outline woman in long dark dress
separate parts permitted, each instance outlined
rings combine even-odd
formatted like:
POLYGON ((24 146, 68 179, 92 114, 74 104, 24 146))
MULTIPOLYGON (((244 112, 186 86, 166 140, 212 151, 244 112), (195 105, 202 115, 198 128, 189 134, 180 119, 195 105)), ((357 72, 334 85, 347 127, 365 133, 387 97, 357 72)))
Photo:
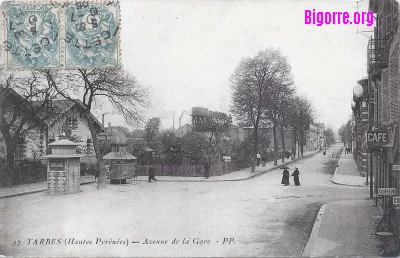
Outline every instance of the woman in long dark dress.
POLYGON ((298 186, 300 185, 299 178, 299 172, 298 168, 295 168, 294 173, 293 171, 292 175, 294 178, 295 185, 298 186))
POLYGON ((285 186, 290 185, 289 178, 289 172, 286 168, 285 170, 284 168, 283 173, 281 184, 285 184, 285 186))

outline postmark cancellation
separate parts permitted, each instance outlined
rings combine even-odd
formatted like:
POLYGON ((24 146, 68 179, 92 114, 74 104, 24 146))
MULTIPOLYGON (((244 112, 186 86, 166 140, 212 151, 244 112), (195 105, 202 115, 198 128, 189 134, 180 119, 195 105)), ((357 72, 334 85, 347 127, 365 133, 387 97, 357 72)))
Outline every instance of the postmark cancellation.
POLYGON ((1 62, 6 69, 41 69, 52 68, 65 69, 88 68, 101 68, 116 69, 120 68, 120 46, 119 42, 120 20, 119 1, 97 1, 93 1, 44 2, 8 1, 2 3, 2 31, 4 36, 2 40, 1 62))

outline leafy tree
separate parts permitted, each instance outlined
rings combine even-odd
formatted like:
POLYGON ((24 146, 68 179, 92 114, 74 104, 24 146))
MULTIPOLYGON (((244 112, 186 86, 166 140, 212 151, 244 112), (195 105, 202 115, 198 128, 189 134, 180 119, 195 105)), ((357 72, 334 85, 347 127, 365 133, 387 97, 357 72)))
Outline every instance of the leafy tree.
POLYGON ((254 172, 258 150, 258 131, 260 126, 264 123, 268 123, 267 118, 271 118, 271 108, 272 98, 281 94, 279 88, 290 85, 290 67, 285 57, 282 56, 279 50, 271 49, 258 52, 256 56, 252 58, 246 58, 241 61, 230 78, 232 91, 233 90, 231 111, 239 122, 239 125, 253 127, 252 138, 252 167, 251 171, 254 172))
POLYGON ((350 142, 351 128, 351 119, 349 119, 346 124, 344 124, 339 128, 338 133, 341 141, 346 145, 348 145, 349 140, 350 142))
POLYGON ((209 152, 212 154, 216 154, 217 147, 224 138, 229 137, 229 131, 232 124, 232 117, 222 112, 217 112, 211 111, 210 110, 208 119, 206 121, 208 132, 207 136, 209 144, 208 143, 209 152))
POLYGON ((126 133, 126 137, 129 138, 143 138, 145 134, 145 131, 140 129, 135 129, 133 130, 128 133, 126 133))
POLYGON ((202 133, 196 132, 190 132, 183 137, 183 141, 182 150, 184 155, 186 155, 187 159, 191 160, 196 163, 201 162, 202 162, 207 153, 208 143, 207 139, 202 133))
POLYGON ((323 132, 325 133, 323 133, 326 139, 326 142, 328 146, 331 146, 335 141, 334 133, 332 129, 333 128, 328 128, 323 132))
POLYGON ((300 146, 301 155, 303 155, 303 148, 305 141, 305 133, 311 123, 313 122, 315 115, 314 108, 313 110, 311 103, 307 99, 303 97, 295 96, 292 103, 294 103, 290 107, 289 116, 288 120, 291 127, 293 131, 293 141, 292 152, 295 156, 296 150, 296 143, 298 143, 299 148, 300 146))
POLYGON ((166 163, 179 164, 183 163, 182 162, 183 154, 183 149, 184 139, 179 137, 176 137, 176 135, 170 131, 165 131, 159 138, 161 141, 164 147, 164 151, 166 155, 165 160, 166 163))
POLYGON ((103 157, 100 151, 97 138, 97 135, 101 128, 96 128, 95 118, 91 114, 92 109, 103 101, 109 101, 117 112, 123 115, 128 124, 135 125, 142 121, 141 108, 145 107, 149 105, 147 90, 140 85, 135 78, 122 70, 102 69, 86 69, 70 70, 63 72, 48 69, 46 70, 41 70, 42 73, 61 96, 72 101, 81 107, 80 115, 86 118, 92 136, 93 144, 100 170, 98 184, 98 189, 104 188, 106 184, 106 169, 104 165, 103 157), (75 98, 79 95, 79 99, 75 98))
POLYGON ((154 118, 149 119, 147 123, 146 122, 145 130, 144 139, 148 142, 154 141, 159 133, 161 122, 160 118, 156 117, 152 117, 154 118))
POLYGON ((99 150, 102 156, 106 155, 107 153, 111 152, 111 140, 109 139, 99 139, 98 142, 99 150))
MULTIPOLYGON (((288 64, 284 64, 283 72, 287 75, 281 79, 281 82, 276 84, 271 91, 270 100, 266 114, 267 118, 272 121, 272 125, 274 141, 274 165, 277 165, 278 151, 278 144, 277 133, 278 127, 280 124, 280 129, 282 145, 282 153, 285 149, 284 138, 284 126, 286 121, 287 113, 287 109, 289 105, 290 97, 294 94, 294 89, 291 88, 290 67, 288 64)), ((284 59, 280 62, 286 63, 286 59, 284 59)), ((284 160, 284 155, 282 155, 282 163, 284 160)))
MULTIPOLYGON (((282 153, 285 153, 285 133, 284 128, 290 126, 290 116, 289 111, 291 110, 291 106, 293 105, 294 92, 290 91, 287 95, 282 96, 281 101, 278 103, 277 108, 277 119, 279 126, 281 139, 282 153)), ((285 155, 281 155, 282 162, 284 162, 285 155)), ((274 153, 274 154, 276 158, 276 153, 274 153)))
POLYGON ((141 155, 145 152, 146 144, 147 143, 143 140, 139 140, 127 139, 127 152, 128 152, 138 158, 141 155))

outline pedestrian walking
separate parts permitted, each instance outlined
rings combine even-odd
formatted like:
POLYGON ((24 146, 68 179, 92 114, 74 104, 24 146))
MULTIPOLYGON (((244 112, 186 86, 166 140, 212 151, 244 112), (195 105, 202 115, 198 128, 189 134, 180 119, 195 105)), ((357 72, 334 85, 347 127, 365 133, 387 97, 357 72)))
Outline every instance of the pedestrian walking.
POLYGON ((150 184, 152 179, 153 180, 157 181, 157 179, 155 177, 155 171, 152 165, 151 165, 148 171, 148 179, 150 184))
POLYGON ((210 166, 210 165, 207 161, 205 165, 204 164, 205 175, 205 179, 208 179, 209 178, 210 166))
POLYGON ((296 167, 293 173, 291 174, 294 178, 294 182, 296 186, 300 186, 299 175, 299 171, 297 167, 296 167))
POLYGON ((95 170, 95 181, 98 182, 99 178, 99 172, 100 174, 99 167, 98 169, 96 165, 95 170))
POLYGON ((290 185, 289 176, 290 178, 289 173, 289 172, 286 168, 283 170, 283 174, 281 184, 284 184, 285 186, 290 185))

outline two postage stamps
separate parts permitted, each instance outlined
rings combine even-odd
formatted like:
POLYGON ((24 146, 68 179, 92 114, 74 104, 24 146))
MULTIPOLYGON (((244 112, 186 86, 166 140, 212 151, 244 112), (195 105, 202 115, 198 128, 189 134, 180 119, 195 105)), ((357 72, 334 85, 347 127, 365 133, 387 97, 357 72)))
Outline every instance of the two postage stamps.
POLYGON ((1 24, 2 34, 5 38, 1 38, 2 48, 1 52, 2 66, 7 69, 45 69, 49 68, 62 69, 93 68, 120 68, 120 17, 119 2, 114 0, 100 1, 94 0, 90 1, 65 1, 61 2, 53 1, 44 2, 9 1, 3 2, 1 10, 2 14, 1 24))

